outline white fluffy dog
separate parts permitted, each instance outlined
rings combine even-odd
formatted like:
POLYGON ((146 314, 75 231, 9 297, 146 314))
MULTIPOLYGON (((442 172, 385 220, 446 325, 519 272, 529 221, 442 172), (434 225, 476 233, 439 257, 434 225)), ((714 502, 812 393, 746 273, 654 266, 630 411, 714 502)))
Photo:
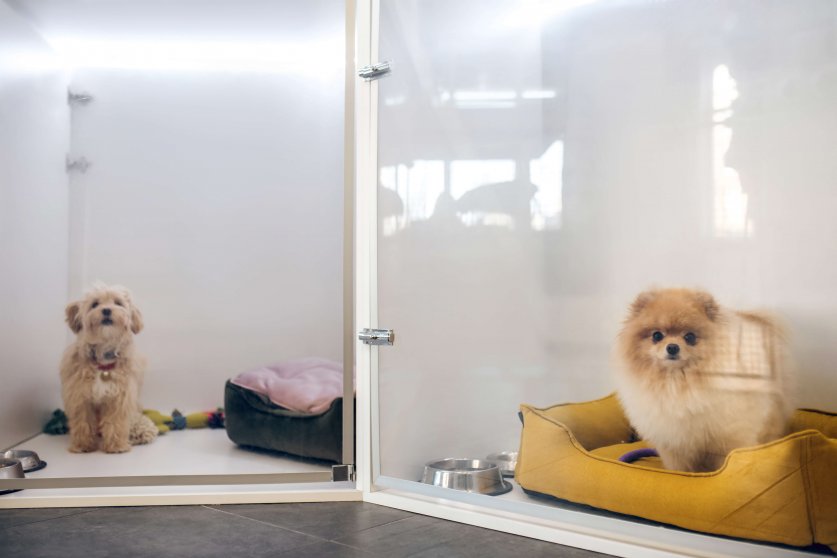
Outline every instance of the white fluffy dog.
POLYGON ((142 315, 133 302, 130 292, 122 287, 97 284, 82 300, 71 303, 66 307, 66 321, 78 338, 65 351, 61 364, 62 395, 68 420, 71 452, 91 452, 99 448, 108 453, 128 452, 132 445, 150 443, 159 432, 153 422, 142 414, 138 399, 144 376, 145 359, 134 352, 133 336, 143 329, 142 315))

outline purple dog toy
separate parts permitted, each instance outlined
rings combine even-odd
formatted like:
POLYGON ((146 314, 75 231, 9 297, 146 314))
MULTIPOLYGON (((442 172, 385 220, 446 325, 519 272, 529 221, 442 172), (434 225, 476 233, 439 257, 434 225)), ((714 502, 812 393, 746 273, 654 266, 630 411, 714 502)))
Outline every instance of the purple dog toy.
POLYGON ((627 463, 631 463, 637 460, 647 457, 657 457, 659 456, 658 452, 654 449, 650 448, 641 448, 626 453, 617 459, 621 462, 627 463))

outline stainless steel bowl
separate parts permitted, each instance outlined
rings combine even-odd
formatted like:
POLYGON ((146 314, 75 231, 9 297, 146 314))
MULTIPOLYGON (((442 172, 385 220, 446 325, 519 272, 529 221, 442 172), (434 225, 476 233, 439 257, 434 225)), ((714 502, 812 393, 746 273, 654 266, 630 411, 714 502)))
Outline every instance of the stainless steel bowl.
POLYGON ((495 496, 507 493, 512 489, 511 483, 505 482, 497 465, 484 460, 461 458, 447 458, 429 462, 425 466, 422 481, 424 483, 451 489, 495 496))
MULTIPOLYGON (((0 458, 0 479, 8 479, 25 478, 24 470, 20 461, 16 459, 12 459, 0 458)), ((0 495, 19 491, 21 489, 13 489, 11 490, 0 490, 0 495)))
POLYGON ((485 461, 496 464, 500 470, 503 477, 513 477, 514 475, 518 457, 518 452, 501 452, 488 455, 485 459, 485 461))
POLYGON ((20 461, 24 472, 27 473, 37 471, 46 467, 47 463, 41 460, 36 452, 28 450, 8 450, 3 455, 4 459, 18 460, 20 461))

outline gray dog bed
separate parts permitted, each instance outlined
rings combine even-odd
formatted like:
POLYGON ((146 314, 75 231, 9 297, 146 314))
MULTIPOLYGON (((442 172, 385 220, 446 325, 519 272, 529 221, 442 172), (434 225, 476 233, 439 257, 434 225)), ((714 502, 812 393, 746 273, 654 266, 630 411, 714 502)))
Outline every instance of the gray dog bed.
POLYGON ((286 409, 270 401, 268 397, 227 381, 225 389, 225 409, 226 430, 229 438, 238 445, 276 451, 302 457, 320 459, 338 463, 342 461, 342 429, 343 397, 335 399, 327 410, 318 414, 310 414, 286 409))

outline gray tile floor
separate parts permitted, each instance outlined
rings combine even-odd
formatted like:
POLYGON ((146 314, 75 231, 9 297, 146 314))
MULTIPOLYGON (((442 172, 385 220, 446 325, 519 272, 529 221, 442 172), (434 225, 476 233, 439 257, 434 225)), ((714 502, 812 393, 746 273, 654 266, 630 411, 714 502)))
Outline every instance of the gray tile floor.
POLYGON ((600 554, 524 538, 365 503, 307 503, 289 504, 107 508, 0 510, 0 556, 25 558, 168 557, 286 557, 339 558, 388 557, 454 558, 547 557, 591 558, 600 554))

